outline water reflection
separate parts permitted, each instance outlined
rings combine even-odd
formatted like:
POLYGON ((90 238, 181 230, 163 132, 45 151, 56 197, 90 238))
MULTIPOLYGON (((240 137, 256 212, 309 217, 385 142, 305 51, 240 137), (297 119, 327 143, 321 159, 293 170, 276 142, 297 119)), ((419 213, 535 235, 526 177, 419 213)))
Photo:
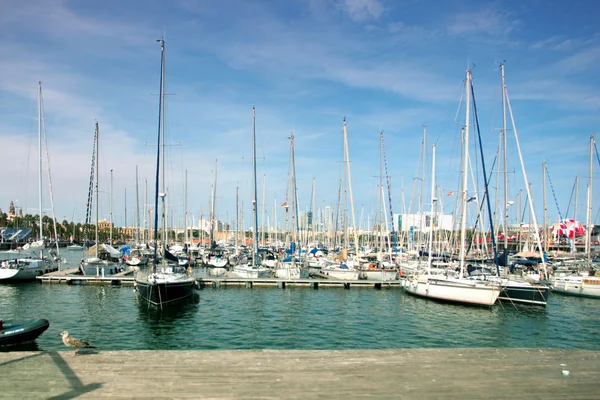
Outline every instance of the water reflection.
POLYGON ((193 348, 192 341, 188 340, 190 332, 189 327, 194 325, 194 320, 198 312, 200 297, 199 293, 195 292, 188 298, 170 304, 166 304, 162 307, 152 306, 142 300, 139 296, 135 296, 135 303, 138 314, 137 320, 144 329, 136 335, 140 341, 141 348, 180 349, 186 349, 193 348))

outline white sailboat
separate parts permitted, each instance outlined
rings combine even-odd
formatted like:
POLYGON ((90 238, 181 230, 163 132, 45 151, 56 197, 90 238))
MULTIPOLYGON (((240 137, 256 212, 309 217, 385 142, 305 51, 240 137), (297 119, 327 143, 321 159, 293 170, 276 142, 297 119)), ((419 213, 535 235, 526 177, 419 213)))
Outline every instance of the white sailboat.
POLYGON ((253 106, 253 170, 253 220, 254 224, 252 246, 253 244, 253 251, 251 263, 246 258, 233 267, 233 274, 242 278, 261 278, 271 276, 271 270, 258 264, 258 226, 257 203, 256 161, 256 138, 255 122, 256 120, 255 107, 253 106))
POLYGON ((94 179, 95 191, 95 223, 95 245, 86 250, 85 257, 80 264, 79 269, 80 273, 84 275, 97 276, 103 277, 107 275, 113 275, 122 271, 124 266, 120 263, 122 254, 116 249, 110 245, 99 242, 99 230, 98 226, 99 216, 99 156, 98 152, 99 148, 99 125, 96 120, 95 127, 94 144, 96 157, 95 158, 95 175, 94 179))
MULTIPOLYGON (((467 69, 466 84, 466 118, 464 131, 462 181, 463 199, 462 197, 460 260, 460 273, 458 277, 449 276, 443 270, 433 271, 431 267, 432 262, 433 224, 433 217, 429 234, 429 255, 426 273, 416 275, 411 278, 403 280, 403 287, 409 294, 441 301, 471 305, 491 306, 495 303, 500 293, 501 287, 492 282, 480 281, 463 278, 466 243, 466 217, 468 194, 468 181, 469 149, 468 145, 470 110, 471 71, 467 69)), ((435 146, 434 144, 432 159, 431 215, 433 215, 435 208, 435 146)))
MULTIPOLYGON (((16 258, 5 260, 0 264, 0 282, 35 280, 37 276, 50 272, 56 271, 59 267, 50 260, 43 257, 42 252, 45 247, 44 243, 43 228, 42 186, 42 171, 43 167, 42 162, 43 158, 42 147, 43 100, 42 95, 42 87, 41 82, 38 82, 38 137, 39 165, 38 163, 39 185, 39 236, 38 241, 28 244, 21 250, 15 253, 16 258), (33 258, 30 256, 39 252, 39 258, 33 258)), ((56 225, 55 226, 55 238, 56 236, 56 225)), ((56 224, 56 221, 53 215, 53 219, 56 224)))
POLYGON ((293 132, 290 137, 290 167, 291 171, 289 184, 292 202, 291 207, 292 212, 291 223, 291 231, 290 256, 282 260, 275 265, 273 270, 276 277, 283 279, 300 279, 301 275, 301 264, 296 255, 296 249, 298 238, 297 195, 295 169, 294 136, 293 132))
POLYGON ((577 275, 571 275, 556 277, 552 280, 552 290, 558 293, 581 297, 596 298, 600 299, 600 276, 590 276, 593 270, 591 259, 591 236, 593 227, 592 220, 592 200, 593 168, 593 153, 595 146, 595 137, 591 134, 590 141, 590 167, 587 202, 587 208, 586 249, 587 263, 585 263, 590 271, 583 271, 577 275))
POLYGON ((350 200, 354 235, 354 248, 355 252, 354 257, 350 257, 348 253, 349 241, 348 228, 346 222, 347 218, 344 218, 344 234, 346 238, 344 245, 345 247, 336 259, 323 259, 322 273, 327 276, 335 279, 346 280, 356 280, 359 278, 358 245, 358 229, 356 223, 352 191, 352 185, 347 134, 346 120, 344 117, 343 124, 344 162, 347 168, 344 170, 345 180, 348 184, 348 188, 350 200))

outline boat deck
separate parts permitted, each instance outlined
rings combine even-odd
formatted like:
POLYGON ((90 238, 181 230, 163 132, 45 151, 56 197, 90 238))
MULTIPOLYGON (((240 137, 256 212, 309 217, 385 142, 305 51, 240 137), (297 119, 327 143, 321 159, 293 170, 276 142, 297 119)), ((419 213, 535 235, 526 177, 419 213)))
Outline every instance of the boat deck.
POLYGON ((170 398, 253 398, 272 399, 289 398, 320 399, 361 398, 396 398, 411 399, 444 398, 465 399, 488 398, 517 399, 590 399, 599 397, 598 386, 600 379, 600 351, 541 349, 510 349, 476 348, 472 349, 421 349, 313 351, 279 350, 235 351, 110 351, 84 349, 74 358, 71 352, 14 352, 0 353, 0 398, 121 398, 126 399, 149 398, 157 399, 170 398))

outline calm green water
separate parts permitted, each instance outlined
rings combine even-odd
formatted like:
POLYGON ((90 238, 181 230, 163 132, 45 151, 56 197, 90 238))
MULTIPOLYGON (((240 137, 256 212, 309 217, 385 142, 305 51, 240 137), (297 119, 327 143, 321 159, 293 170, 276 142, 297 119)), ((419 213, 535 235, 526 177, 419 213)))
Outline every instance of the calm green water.
POLYGON ((51 323, 50 328, 32 345, 26 346, 27 350, 64 350, 58 333, 67 329, 73 336, 86 339, 103 350, 140 349, 358 349, 424 347, 543 347, 589 349, 599 350, 600 301, 589 299, 553 296, 547 307, 495 307, 490 310, 441 304, 406 295, 401 289, 380 290, 366 289, 329 289, 225 288, 200 290, 193 300, 173 309, 157 311, 139 303, 131 287, 45 285, 35 283, 0 285, 0 315, 5 319, 24 319, 47 318, 51 323))
MULTIPOLYGON (((400 289, 377 290, 353 288, 349 290, 330 288, 315 290, 307 288, 282 289, 272 288, 228 288, 199 290, 192 300, 179 306, 161 311, 140 303, 131 287, 50 285, 36 283, 0 284, 0 318, 20 320, 46 318, 51 324, 49 329, 32 344, 17 348, 13 347, 3 350, 64 350, 59 333, 66 329, 75 337, 88 340, 102 350, 177 349, 367 349, 384 348, 449 347, 544 347, 600 350, 600 300, 551 295, 547 308, 524 306, 494 306, 491 310, 443 304, 409 296, 400 289)), ((72 268, 82 256, 67 252, 72 268)))

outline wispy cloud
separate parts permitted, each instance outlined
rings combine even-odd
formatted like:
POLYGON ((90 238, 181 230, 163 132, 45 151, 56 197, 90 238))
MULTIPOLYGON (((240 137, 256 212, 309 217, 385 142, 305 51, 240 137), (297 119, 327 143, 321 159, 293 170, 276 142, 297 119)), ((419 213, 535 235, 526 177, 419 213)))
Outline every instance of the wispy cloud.
POLYGON ((446 30, 449 34, 458 36, 475 35, 483 35, 493 37, 497 37, 506 36, 518 29, 520 22, 510 12, 494 7, 488 7, 482 9, 457 13, 450 16, 446 26, 446 30))
POLYGON ((356 21, 361 21, 378 18, 382 15, 384 8, 380 0, 343 0, 339 7, 345 11, 349 16, 352 19, 356 21))

